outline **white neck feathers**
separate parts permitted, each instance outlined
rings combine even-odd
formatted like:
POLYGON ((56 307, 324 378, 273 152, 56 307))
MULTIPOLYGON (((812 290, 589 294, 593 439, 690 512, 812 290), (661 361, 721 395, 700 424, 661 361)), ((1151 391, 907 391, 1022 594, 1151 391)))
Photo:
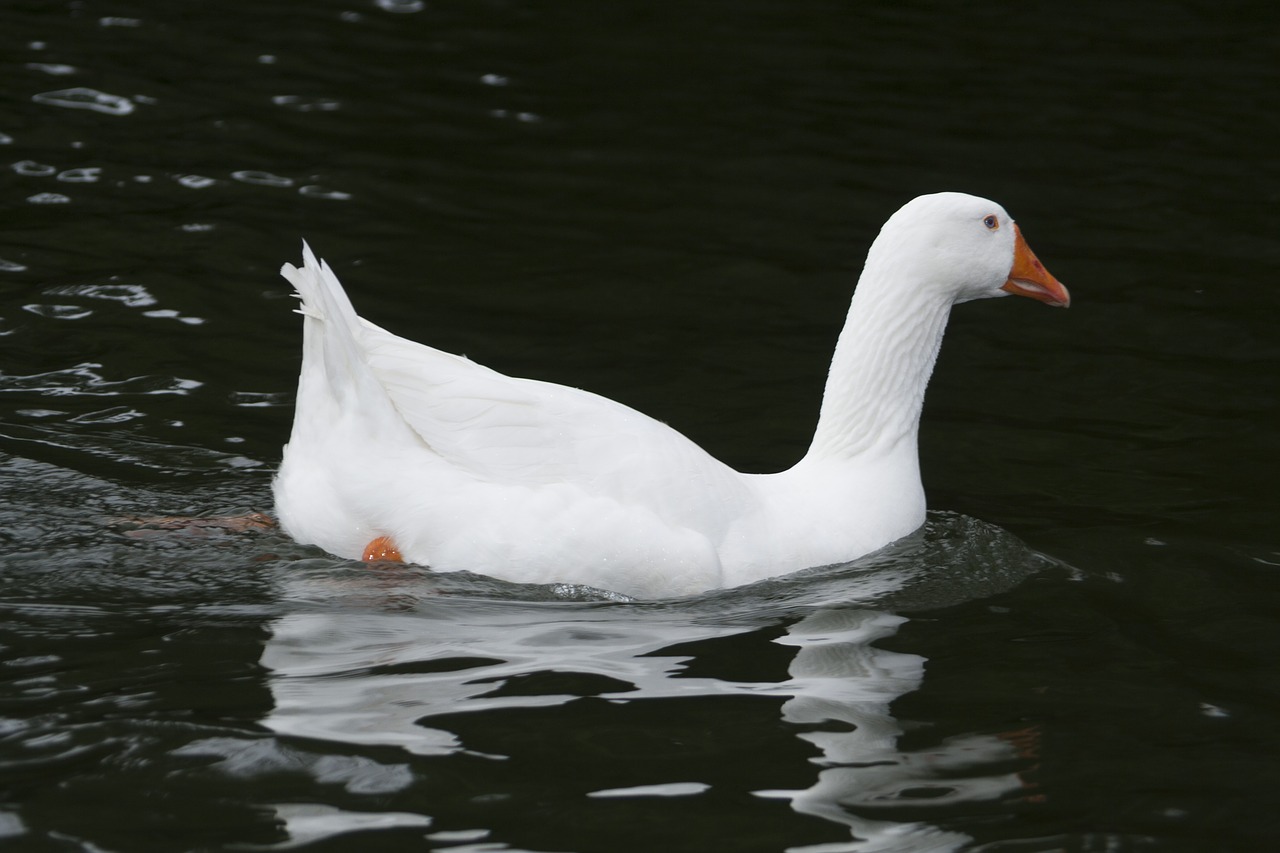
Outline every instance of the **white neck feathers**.
POLYGON ((873 246, 858 285, 831 364, 814 439, 806 458, 847 459, 867 453, 892 451, 908 441, 914 459, 915 442, 925 392, 941 343, 953 301, 923 278, 928 274, 912 258, 890 252, 883 234, 873 246))

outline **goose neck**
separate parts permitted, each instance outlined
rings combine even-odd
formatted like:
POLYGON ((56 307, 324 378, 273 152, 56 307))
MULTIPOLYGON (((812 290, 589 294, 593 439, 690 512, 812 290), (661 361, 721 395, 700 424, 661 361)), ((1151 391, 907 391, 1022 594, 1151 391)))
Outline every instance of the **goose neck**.
POLYGON ((913 286, 912 281, 890 280, 868 267, 858 285, 830 367, 816 432, 807 458, 852 458, 868 453, 893 451, 908 442, 913 456, 925 390, 939 351, 952 303, 927 286, 913 286))

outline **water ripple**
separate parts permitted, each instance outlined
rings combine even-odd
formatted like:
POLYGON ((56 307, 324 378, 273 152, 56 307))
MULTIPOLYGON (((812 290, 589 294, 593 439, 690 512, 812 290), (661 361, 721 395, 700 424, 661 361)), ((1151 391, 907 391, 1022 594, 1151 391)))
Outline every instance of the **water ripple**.
POLYGON ((682 783, 668 783, 591 791, 585 795, 590 798, 644 797, 669 797, 690 796, 704 793, 712 787, 706 783, 692 782, 682 783))
POLYGON ((181 175, 175 176, 175 180, 182 186, 193 189, 204 189, 216 184, 217 180, 213 178, 204 176, 191 174, 192 175, 181 175))
POLYGON ((30 62, 25 64, 25 68, 32 70, 40 71, 55 76, 65 76, 77 73, 78 69, 74 66, 57 63, 48 63, 30 62))
POLYGON ((96 183, 100 178, 102 170, 100 167, 82 167, 65 170, 61 172, 57 175, 57 180, 70 183, 96 183))
POLYGON ((55 174, 57 171, 56 167, 31 160, 24 160, 13 163, 11 166, 12 170, 19 175, 41 177, 49 176, 55 174))
POLYGON ((116 406, 105 409, 87 413, 70 418, 68 423, 87 424, 111 424, 122 423, 146 416, 144 413, 126 406, 116 406))
POLYGON ((205 322, 204 318, 182 315, 178 311, 171 309, 157 309, 143 312, 143 316, 151 318, 171 319, 175 319, 182 323, 189 325, 199 325, 205 322))
POLYGON ((86 362, 69 368, 27 375, 13 375, 0 372, 0 393, 11 392, 36 393, 47 396, 119 396, 128 394, 159 395, 169 394, 186 395, 204 384, 197 380, 175 377, 153 376, 137 376, 121 380, 108 380, 99 371, 104 366, 98 363, 86 362))
POLYGON ((157 300, 144 286, 136 284, 119 284, 101 285, 88 284, 61 286, 48 289, 46 293, 52 295, 72 295, 120 302, 129 307, 143 307, 156 304, 157 300))
POLYGON ((87 309, 77 305, 55 304, 43 304, 33 303, 22 306, 24 310, 37 315, 53 319, 68 320, 82 319, 89 316, 93 313, 91 309, 87 309))
MULTIPOLYGON (((118 302, 130 308, 144 308, 157 304, 157 300, 144 286, 137 284, 82 284, 52 287, 45 291, 46 295, 81 297, 118 302)), ((50 319, 67 320, 77 320, 93 315, 93 309, 76 304, 48 303, 31 303, 23 306, 24 310, 50 319)), ((143 317, 158 319, 173 319, 188 325, 199 325, 205 322, 204 318, 184 315, 174 309, 155 308, 141 312, 143 317)))
POLYGON ((293 180, 289 178, 262 171, 248 170, 232 171, 232 178, 244 183, 267 186, 282 187, 288 187, 293 185, 293 180))
POLYGON ((512 111, 500 108, 491 110, 489 114, 494 118, 507 119, 513 119, 522 123, 536 123, 542 121, 542 117, 534 113, 523 111, 512 111))
POLYGON ((340 109, 341 102, 332 98, 311 96, 289 95, 279 95, 271 97, 272 102, 278 106, 282 106, 300 112, 323 111, 332 111, 340 109))
MULTIPOLYGON (((349 811, 318 803, 280 803, 271 805, 282 830, 289 840, 276 845, 271 845, 269 849, 289 849, 306 846, 349 833, 394 829, 422 829, 431 826, 432 818, 426 815, 403 812, 377 811, 349 811)), ((434 840, 452 840, 457 833, 432 833, 426 837, 434 840)), ((449 847, 455 851, 464 852, 462 847, 449 847)), ((481 848, 469 848, 478 852, 481 848)))
POLYGON ((300 188, 299 194, 308 197, 325 199, 330 200, 349 200, 353 197, 352 194, 341 191, 328 189, 318 185, 307 185, 300 188))
POLYGON ((405 763, 383 764, 361 756, 314 755, 301 749, 272 740, 231 737, 212 737, 192 742, 173 751, 172 755, 216 758, 218 771, 237 778, 253 778, 303 770, 322 783, 339 784, 352 794, 386 794, 402 790, 412 783, 412 773, 405 763))
MULTIPOLYGON (((45 178, 53 177, 61 183, 84 184, 100 183, 104 178, 104 168, 99 166, 84 166, 62 169, 55 165, 30 159, 12 162, 8 167, 16 174, 24 177, 45 178)), ((240 169, 229 172, 229 177, 234 182, 256 186, 283 188, 294 187, 297 181, 291 177, 257 169, 240 169)), ((167 177, 179 185, 189 189, 202 190, 227 185, 227 179, 207 175, 188 173, 170 173, 167 177)), ((306 184, 296 189, 301 196, 329 200, 349 200, 353 197, 351 193, 316 184, 306 184)), ((71 198, 61 193, 45 192, 28 197, 28 202, 36 204, 68 203, 71 198)), ((210 229, 214 226, 196 223, 181 226, 184 231, 192 232, 210 229)), ((134 183, 149 184, 155 180, 155 175, 137 174, 132 176, 134 183)), ((125 186, 125 181, 115 178, 115 186, 125 186)), ((0 144, 12 140, 0 134, 0 144)), ((518 116, 518 120, 537 120, 518 116)), ((1 266, 0 271, 11 271, 1 266)))
POLYGON ((109 115, 123 116, 131 114, 135 108, 134 102, 125 97, 106 93, 87 87, 75 87, 67 89, 41 93, 32 96, 32 100, 38 103, 72 109, 85 109, 109 115))
POLYGON ((242 407, 269 407, 288 406, 293 396, 285 392, 258 392, 238 391, 232 393, 229 398, 234 405, 242 407))
POLYGON ((72 200, 68 196, 58 193, 45 192, 36 194, 28 197, 27 202, 34 204, 59 204, 68 203, 72 200))
POLYGON ((422 11, 425 7, 423 0, 375 0, 375 4, 384 11, 400 14, 408 14, 422 11))

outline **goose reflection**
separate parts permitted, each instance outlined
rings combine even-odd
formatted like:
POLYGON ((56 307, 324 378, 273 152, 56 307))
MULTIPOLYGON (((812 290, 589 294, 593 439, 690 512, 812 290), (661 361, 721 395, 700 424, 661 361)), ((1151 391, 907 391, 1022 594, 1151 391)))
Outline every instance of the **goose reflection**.
POLYGON ((1020 757, 1014 741, 995 736, 972 735, 951 739, 926 751, 903 751, 897 744, 903 728, 889 712, 892 701, 922 686, 926 660, 921 656, 878 648, 871 643, 894 634, 906 617, 870 610, 820 610, 802 619, 776 641, 798 648, 789 670, 791 679, 782 686, 793 694, 782 706, 784 721, 819 728, 796 735, 820 748, 822 755, 812 760, 821 767, 814 785, 800 791, 759 791, 760 796, 787 798, 795 811, 848 825, 855 840, 847 845, 821 845, 820 851, 946 851, 958 849, 971 838, 924 823, 869 819, 859 816, 858 809, 881 812, 898 807, 998 799, 1025 786, 1018 773, 988 773, 990 766, 1004 766, 1020 757))
MULTIPOLYGON (((910 818, 920 808, 998 799, 1022 789, 1017 740, 978 734, 954 738, 919 752, 900 748, 903 729, 891 712, 892 702, 923 685, 926 659, 876 645, 896 633, 907 617, 865 606, 778 606, 778 591, 665 606, 603 602, 558 603, 488 600, 422 593, 429 574, 381 583, 382 606, 320 605, 334 577, 292 575, 293 597, 314 603, 278 619, 263 654, 275 705, 263 723, 279 735, 371 747, 397 747, 427 762, 441 756, 466 756, 479 761, 524 758, 534 740, 491 738, 486 727, 500 711, 516 715, 516 728, 531 730, 563 707, 590 697, 606 708, 672 700, 748 697, 777 703, 782 721, 794 728, 791 753, 812 764, 812 784, 802 790, 741 783, 757 798, 787 801, 794 812, 848 827, 849 841, 789 848, 797 853, 955 850, 969 841, 968 836, 910 818), (755 681, 768 667, 727 666, 737 675, 718 677, 714 649, 721 640, 782 650, 786 665, 755 681)), ((616 797, 698 796, 717 785, 696 777, 706 763, 676 762, 695 778, 652 778, 652 768, 629 771, 627 761, 610 761, 607 785, 586 777, 583 806, 616 797)), ((796 778, 795 761, 787 768, 761 768, 760 779, 796 778)), ((572 762, 575 743, 560 743, 560 756, 572 762)))
POLYGON ((739 687, 716 679, 679 678, 687 656, 660 654, 671 646, 749 631, 755 626, 718 626, 622 614, 618 608, 587 607, 581 610, 450 601, 424 608, 429 611, 466 609, 457 620, 438 613, 293 614, 278 620, 261 662, 274 673, 271 683, 276 708, 264 723, 278 733, 368 745, 396 745, 418 755, 442 755, 469 748, 452 733, 431 726, 432 716, 561 705, 579 698, 580 694, 505 694, 501 685, 539 673, 597 675, 620 683, 612 698, 623 700, 731 692, 739 687))

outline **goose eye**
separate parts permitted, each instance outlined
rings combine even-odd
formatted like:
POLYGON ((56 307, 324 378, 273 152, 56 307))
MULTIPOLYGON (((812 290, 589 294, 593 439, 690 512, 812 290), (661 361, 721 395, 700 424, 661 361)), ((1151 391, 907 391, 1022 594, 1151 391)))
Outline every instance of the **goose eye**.
POLYGON ((983 220, 985 226, 991 230, 997 230, 999 227, 999 221, 997 216, 993 215, 987 215, 983 220))

